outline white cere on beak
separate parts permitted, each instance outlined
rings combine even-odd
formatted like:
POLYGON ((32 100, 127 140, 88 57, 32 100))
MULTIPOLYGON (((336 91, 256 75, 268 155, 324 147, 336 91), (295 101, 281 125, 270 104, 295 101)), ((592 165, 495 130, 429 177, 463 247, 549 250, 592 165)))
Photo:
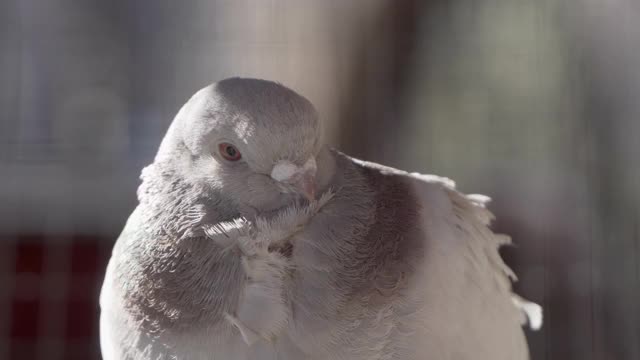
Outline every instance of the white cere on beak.
POLYGON ((270 176, 275 180, 281 182, 289 182, 304 174, 310 174, 315 175, 316 169, 316 162, 314 158, 310 158, 302 167, 297 166, 294 164, 287 160, 279 160, 273 168, 270 176))
POLYGON ((292 163, 286 160, 281 160, 272 168, 271 176, 274 180, 282 182, 286 182, 288 180, 292 179, 293 176, 301 170, 298 167, 292 163))
POLYGON ((286 160, 282 160, 277 163, 272 170, 271 176, 274 180, 291 185, 295 190, 297 192, 304 196, 310 201, 315 200, 316 190, 315 176, 317 168, 315 158, 310 158, 302 167, 298 166, 286 160))

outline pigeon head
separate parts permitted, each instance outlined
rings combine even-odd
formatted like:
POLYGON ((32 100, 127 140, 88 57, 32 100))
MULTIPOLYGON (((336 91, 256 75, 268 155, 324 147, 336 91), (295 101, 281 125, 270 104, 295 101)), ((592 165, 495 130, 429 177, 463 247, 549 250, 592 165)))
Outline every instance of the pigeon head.
POLYGON ((170 163, 178 174, 188 182, 210 188, 229 202, 261 211, 275 210, 298 200, 313 200, 315 196, 316 156, 321 148, 321 129, 316 110, 308 100, 289 89, 274 82, 254 79, 230 78, 201 89, 180 109, 163 141, 156 159, 156 163, 170 163))

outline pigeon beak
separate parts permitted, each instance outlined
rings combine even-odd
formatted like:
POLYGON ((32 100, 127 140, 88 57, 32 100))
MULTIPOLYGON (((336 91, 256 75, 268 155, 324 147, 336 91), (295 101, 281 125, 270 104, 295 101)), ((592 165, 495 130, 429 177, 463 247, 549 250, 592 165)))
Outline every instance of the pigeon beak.
POLYGON ((293 183, 294 188, 301 194, 310 202, 315 200, 316 192, 315 174, 308 171, 303 173, 297 181, 293 183))
POLYGON ((271 177, 275 180, 289 185, 297 192, 302 195, 308 200, 311 201, 315 200, 316 192, 316 183, 315 179, 316 169, 316 164, 315 159, 311 158, 302 166, 297 166, 286 160, 282 160, 275 165, 271 173, 271 177))

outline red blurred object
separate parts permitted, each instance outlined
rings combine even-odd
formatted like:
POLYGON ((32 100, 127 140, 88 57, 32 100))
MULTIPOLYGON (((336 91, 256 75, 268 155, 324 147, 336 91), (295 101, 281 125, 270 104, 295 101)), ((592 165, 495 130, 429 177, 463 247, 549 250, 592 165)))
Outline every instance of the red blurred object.
POLYGON ((111 241, 98 237, 84 235, 80 236, 54 237, 30 234, 26 236, 2 237, 2 254, 0 258, 8 266, 2 266, 0 274, 4 291, 0 296, 0 301, 5 301, 9 312, 0 314, 0 343, 7 346, 0 351, 0 360, 5 359, 25 360, 45 358, 52 359, 100 359, 98 326, 99 312, 98 298, 105 267, 112 247, 111 241))

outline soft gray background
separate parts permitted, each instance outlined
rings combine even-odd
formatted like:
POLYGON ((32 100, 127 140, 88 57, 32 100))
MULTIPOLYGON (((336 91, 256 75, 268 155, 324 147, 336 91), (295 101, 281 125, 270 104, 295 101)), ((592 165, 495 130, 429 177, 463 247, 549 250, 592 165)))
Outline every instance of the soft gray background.
MULTIPOLYGON (((463 191, 491 195, 498 220, 495 227, 512 235, 517 246, 504 252, 521 277, 517 290, 545 307, 546 321, 543 331, 529 334, 534 359, 640 359, 640 238, 640 19, 640 3, 636 0, 475 0, 427 1, 411 0, 309 1, 305 0, 145 1, 0 0, 0 232, 8 234, 50 234, 53 242, 60 234, 83 233, 113 241, 134 205, 140 167, 149 163, 174 113, 194 91, 212 81, 235 75, 277 80, 304 94, 315 103, 326 121, 326 140, 352 155, 404 169, 452 177, 463 191)), ((8 309, 0 309, 0 321, 10 315, 8 309)))

